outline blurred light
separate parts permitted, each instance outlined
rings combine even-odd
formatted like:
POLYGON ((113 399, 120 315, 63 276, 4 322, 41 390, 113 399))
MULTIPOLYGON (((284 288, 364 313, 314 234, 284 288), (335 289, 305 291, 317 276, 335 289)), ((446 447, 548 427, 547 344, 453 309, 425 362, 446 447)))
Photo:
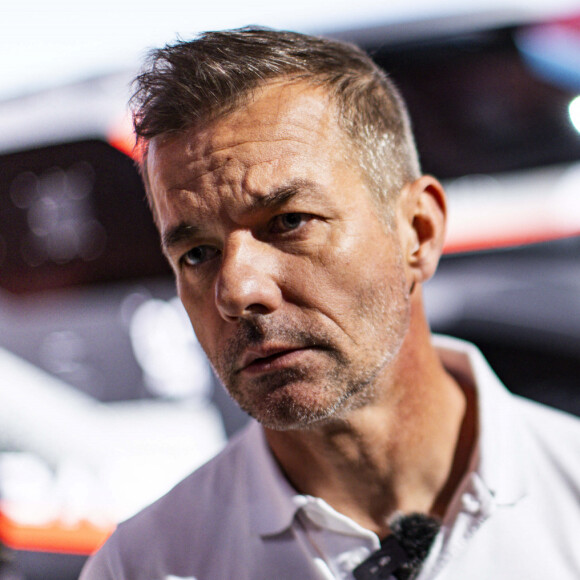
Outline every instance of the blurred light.
POLYGON ((39 347, 39 355, 42 364, 46 369, 69 382, 73 382, 89 392, 93 389, 96 380, 95 371, 88 362, 88 348, 85 340, 78 333, 68 330, 53 332, 44 337, 39 347))
POLYGON ((0 456, 0 468, 2 475, 0 482, 0 493, 3 499, 3 509, 9 516, 23 524, 45 524, 55 519, 58 515, 58 507, 52 489, 54 478, 54 474, 47 464, 40 458, 33 454, 24 452, 2 452, 0 456))
POLYGON ((469 174, 458 178, 451 181, 446 184, 446 191, 450 198, 463 197, 471 198, 473 195, 482 194, 487 196, 501 194, 502 187, 497 178, 491 175, 483 174, 469 174))
POLYGON ((546 80, 569 90, 576 90, 580 84, 580 62, 578 55, 580 48, 580 15, 574 14, 571 16, 549 21, 518 30, 515 34, 515 43, 528 65, 537 75, 546 80))
POLYGON ((580 133, 580 94, 570 102, 569 107, 569 115, 572 123, 575 129, 580 133))
POLYGON ((14 206, 27 212, 29 231, 21 242, 21 255, 30 266, 38 266, 47 261, 59 264, 65 264, 77 258, 87 261, 91 261, 99 257, 105 249, 107 238, 105 228, 96 218, 91 199, 95 178, 94 169, 88 162, 82 161, 65 170, 59 167, 53 167, 40 175, 27 171, 17 175, 10 185, 10 196, 14 206))
POLYGON ((209 364, 192 328, 186 312, 178 298, 168 301, 153 299, 147 300, 136 308, 131 319, 129 332, 135 357, 144 372, 144 381, 149 390, 157 395, 172 398, 192 398, 202 402, 209 398, 212 388, 212 377, 209 364))
MULTIPOLYGON (((570 166, 555 183, 554 191, 551 197, 551 206, 554 210, 554 217, 561 228, 567 231, 576 232, 580 232, 580 196, 578 193, 580 190, 580 162, 570 166)), ((577 122, 580 118, 579 114, 580 108, 580 97, 577 97, 576 116, 577 122)), ((580 132, 580 126, 576 123, 575 128, 580 132)))
POLYGON ((138 308, 144 303, 152 298, 152 297, 148 289, 144 287, 139 287, 134 289, 124 298, 120 307, 119 315, 121 322, 125 329, 130 329, 132 318, 138 308))

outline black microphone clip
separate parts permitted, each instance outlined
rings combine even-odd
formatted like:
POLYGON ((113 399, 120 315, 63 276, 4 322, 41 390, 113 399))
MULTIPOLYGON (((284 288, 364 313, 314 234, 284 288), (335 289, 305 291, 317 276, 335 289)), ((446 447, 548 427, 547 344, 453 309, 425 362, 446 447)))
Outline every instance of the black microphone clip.
POLYGON ((353 570, 353 574, 356 580, 388 580, 395 579, 393 573, 409 560, 409 556, 394 535, 389 535, 381 544, 381 548, 375 552, 353 570))
POLYGON ((356 580, 410 580, 416 576, 428 554, 441 525, 438 519, 419 513, 412 513, 407 515, 400 515, 392 519, 390 523, 392 534, 381 541, 381 548, 372 554, 363 562, 352 571, 356 580))

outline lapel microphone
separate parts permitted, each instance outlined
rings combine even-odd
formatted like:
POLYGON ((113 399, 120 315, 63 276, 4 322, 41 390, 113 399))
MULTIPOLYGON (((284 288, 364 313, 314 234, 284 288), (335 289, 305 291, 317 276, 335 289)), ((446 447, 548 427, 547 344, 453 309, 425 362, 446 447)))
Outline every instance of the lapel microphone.
POLYGON ((439 520, 423 514, 415 513, 395 518, 389 525, 393 533, 381 541, 381 548, 373 553, 352 571, 356 580, 412 580, 421 567, 440 528, 441 524, 439 520))

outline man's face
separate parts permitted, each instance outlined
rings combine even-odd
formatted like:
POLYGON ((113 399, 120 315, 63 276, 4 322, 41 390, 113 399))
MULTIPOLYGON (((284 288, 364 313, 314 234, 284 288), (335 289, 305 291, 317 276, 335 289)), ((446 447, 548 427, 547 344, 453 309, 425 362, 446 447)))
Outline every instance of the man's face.
POLYGON ((276 429, 299 428, 330 418, 341 418, 350 409, 370 399, 377 384, 384 380, 405 336, 409 322, 408 290, 398 232, 387 231, 378 215, 360 170, 349 160, 350 143, 337 125, 332 106, 323 91, 301 84, 274 84, 265 86, 245 108, 217 121, 175 136, 155 138, 149 147, 148 168, 151 190, 165 251, 175 271, 178 290, 199 340, 223 383, 241 407, 268 427, 276 429))

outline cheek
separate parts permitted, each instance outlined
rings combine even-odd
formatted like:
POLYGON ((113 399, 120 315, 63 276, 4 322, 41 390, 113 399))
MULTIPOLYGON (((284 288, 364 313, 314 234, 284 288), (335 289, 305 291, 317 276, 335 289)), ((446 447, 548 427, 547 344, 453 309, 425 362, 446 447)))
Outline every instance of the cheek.
MULTIPOLYGON (((353 317, 353 310, 357 309, 355 303, 358 299, 361 287, 366 281, 361 272, 355 267, 357 263, 350 252, 327 245, 318 252, 306 258, 302 257, 291 260, 286 263, 282 285, 285 301, 291 305, 302 308, 306 311, 311 310, 318 312, 326 318, 331 320, 340 327, 344 328, 348 323, 348 318, 353 317)), ((368 278, 368 270, 364 275, 368 278)))
POLYGON ((327 285, 337 294, 358 292, 362 288, 367 288, 377 283, 384 284, 385 279, 395 272, 399 273, 400 254, 393 238, 385 235, 383 231, 371 227, 368 231, 361 232, 357 230, 341 237, 341 239, 327 245, 321 251, 314 266, 317 268, 319 280, 316 284, 327 285))
POLYGON ((370 332, 384 324, 389 324, 392 317, 398 317, 400 309, 404 308, 406 289, 405 274, 401 253, 394 239, 386 238, 383 234, 376 237, 377 243, 373 240, 358 244, 352 239, 350 244, 322 254, 319 272, 315 284, 316 292, 322 301, 322 308, 342 326, 351 322, 361 332, 370 332))
POLYGON ((214 313, 209 300, 202 294, 198 293, 194 293, 187 289, 187 285, 179 282, 178 281, 177 288, 178 295, 187 313, 193 329, 200 344, 208 356, 212 349, 211 342, 211 337, 216 335, 215 328, 216 323, 214 319, 214 313))

